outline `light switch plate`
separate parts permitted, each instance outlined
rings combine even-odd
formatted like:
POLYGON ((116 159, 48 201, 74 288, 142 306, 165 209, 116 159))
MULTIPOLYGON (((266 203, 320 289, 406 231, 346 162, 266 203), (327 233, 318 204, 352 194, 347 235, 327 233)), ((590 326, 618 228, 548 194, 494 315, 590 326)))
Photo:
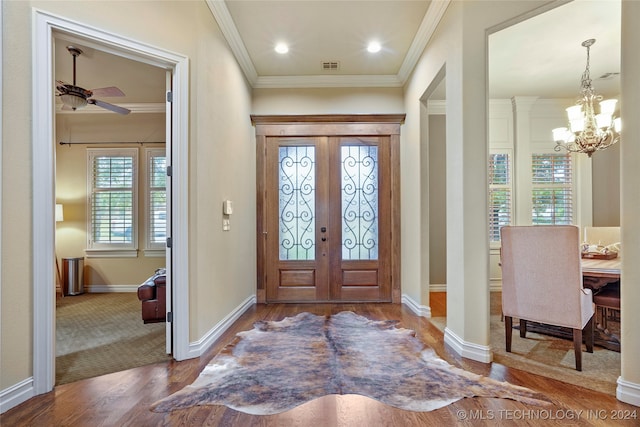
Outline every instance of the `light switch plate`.
POLYGON ((225 200, 223 203, 223 214, 226 215, 231 215, 233 212, 233 204, 231 200, 225 200))

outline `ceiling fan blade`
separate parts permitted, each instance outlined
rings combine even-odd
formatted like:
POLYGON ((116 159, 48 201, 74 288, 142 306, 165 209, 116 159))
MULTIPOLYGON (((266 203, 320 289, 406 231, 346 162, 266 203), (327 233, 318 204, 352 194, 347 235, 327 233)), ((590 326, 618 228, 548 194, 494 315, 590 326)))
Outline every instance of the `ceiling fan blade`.
POLYGON ((56 80, 56 90, 57 90, 62 93, 65 93, 66 91, 66 87, 69 85, 63 81, 59 80, 56 80))
POLYGON ((125 94, 118 88, 113 86, 111 87, 107 87, 94 89, 90 90, 92 91, 94 96, 105 97, 118 97, 125 96, 125 94))
POLYGON ((87 102, 98 106, 114 112, 120 114, 125 115, 130 113, 130 110, 125 108, 102 101, 94 99, 88 99, 87 102))

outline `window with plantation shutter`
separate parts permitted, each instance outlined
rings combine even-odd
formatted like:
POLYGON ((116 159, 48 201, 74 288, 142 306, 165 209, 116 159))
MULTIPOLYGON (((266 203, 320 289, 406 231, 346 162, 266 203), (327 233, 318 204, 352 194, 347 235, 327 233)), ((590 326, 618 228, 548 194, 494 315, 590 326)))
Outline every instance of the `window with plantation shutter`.
POLYGON ((167 197, 166 188, 167 174, 165 149, 150 149, 146 150, 147 170, 147 214, 146 247, 149 249, 164 249, 166 244, 167 232, 166 215, 167 197))
POLYGON ((490 242, 500 242, 500 230, 502 226, 511 224, 512 214, 512 190, 511 167, 511 161, 509 153, 493 153, 489 155, 489 234, 490 242))
POLYGON ((570 154, 532 154, 532 224, 537 225, 561 225, 573 223, 573 183, 572 160, 570 154))
POLYGON ((136 216, 137 208, 137 184, 136 180, 137 170, 137 149, 88 149, 89 179, 89 213, 88 248, 103 250, 137 250, 136 216))

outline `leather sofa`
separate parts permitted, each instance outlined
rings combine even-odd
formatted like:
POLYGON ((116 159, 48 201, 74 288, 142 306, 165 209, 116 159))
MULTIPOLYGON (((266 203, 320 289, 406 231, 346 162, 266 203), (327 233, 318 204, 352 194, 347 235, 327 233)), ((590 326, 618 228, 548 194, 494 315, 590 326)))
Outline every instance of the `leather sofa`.
POLYGON ((158 269, 156 273, 139 286, 137 290, 137 294, 138 298, 141 302, 141 309, 142 319, 144 323, 166 322, 166 273, 165 269, 158 269))

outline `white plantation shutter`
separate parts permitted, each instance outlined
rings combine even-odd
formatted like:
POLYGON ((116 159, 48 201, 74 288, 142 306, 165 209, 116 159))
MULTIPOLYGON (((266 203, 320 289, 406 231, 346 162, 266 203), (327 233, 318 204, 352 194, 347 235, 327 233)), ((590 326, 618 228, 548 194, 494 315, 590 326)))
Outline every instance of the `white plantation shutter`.
POLYGON ((137 170, 137 149, 88 149, 89 167, 89 194, 90 198, 89 209, 89 248, 135 249, 137 240, 136 236, 137 188, 136 178, 137 170))
POLYGON ((567 154, 532 154, 532 224, 537 225, 560 225, 573 223, 573 174, 571 156, 567 154))
POLYGON ((147 210, 148 214, 147 223, 147 248, 160 249, 164 249, 166 242, 166 207, 167 203, 166 196, 166 190, 167 174, 165 149, 153 149, 147 151, 147 210))
POLYGON ((509 153, 493 153, 489 155, 489 232, 490 242, 500 242, 500 227, 511 224, 512 216, 512 190, 511 167, 511 159, 509 153))

